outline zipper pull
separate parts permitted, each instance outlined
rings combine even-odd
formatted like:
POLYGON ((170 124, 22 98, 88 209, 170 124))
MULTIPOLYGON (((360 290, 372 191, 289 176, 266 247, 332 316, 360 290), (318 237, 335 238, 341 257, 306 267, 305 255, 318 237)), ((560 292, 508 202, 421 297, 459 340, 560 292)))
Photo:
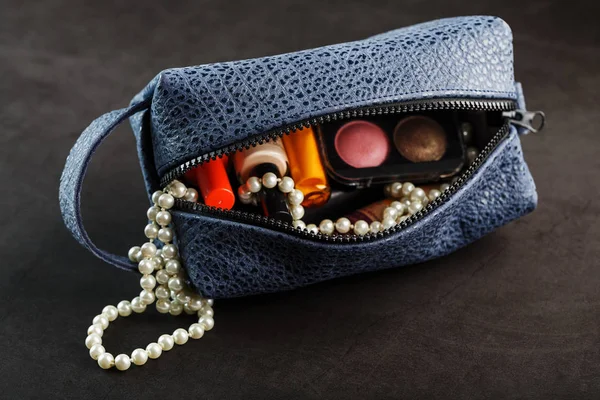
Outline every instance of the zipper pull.
POLYGON ((514 111, 503 112, 503 116, 509 119, 509 122, 514 125, 524 128, 525 130, 522 134, 526 134, 530 132, 536 133, 542 130, 545 124, 545 114, 541 111, 514 110, 514 111))

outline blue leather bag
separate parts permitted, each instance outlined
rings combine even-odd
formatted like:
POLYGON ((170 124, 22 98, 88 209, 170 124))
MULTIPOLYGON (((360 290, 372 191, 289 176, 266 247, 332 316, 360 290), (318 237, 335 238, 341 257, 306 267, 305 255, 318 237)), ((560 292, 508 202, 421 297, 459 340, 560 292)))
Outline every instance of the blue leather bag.
POLYGON ((511 30, 505 22, 495 17, 475 16, 439 20, 404 28, 359 41, 256 59, 163 70, 135 97, 129 107, 100 116, 82 133, 67 159, 60 186, 60 203, 65 223, 78 241, 98 257, 122 269, 136 270, 136 264, 95 247, 84 229, 80 213, 80 189, 87 165, 96 148, 117 124, 129 118, 135 134, 140 161, 149 195, 198 164, 249 145, 282 135, 295 127, 356 116, 440 109, 496 111, 504 115, 504 123, 475 161, 440 198, 392 229, 364 236, 333 237, 308 233, 269 218, 178 201, 173 216, 177 242, 191 285, 207 297, 224 298, 291 289, 342 276, 417 263, 447 254, 536 208, 537 198, 535 186, 522 154, 519 135, 527 131, 525 106, 520 84, 514 81, 511 30))

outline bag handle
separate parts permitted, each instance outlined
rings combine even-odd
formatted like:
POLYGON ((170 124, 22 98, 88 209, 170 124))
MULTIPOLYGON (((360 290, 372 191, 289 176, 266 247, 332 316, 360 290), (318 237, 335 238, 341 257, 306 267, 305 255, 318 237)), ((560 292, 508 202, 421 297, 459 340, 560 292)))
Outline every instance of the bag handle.
POLYGON ((135 270, 137 266, 126 257, 116 255, 97 247, 89 237, 84 227, 81 214, 80 199, 83 180, 92 156, 98 147, 109 134, 122 122, 135 114, 148 108, 150 103, 150 98, 146 100, 105 114, 93 121, 82 133, 72 148, 68 157, 60 180, 59 199, 62 216, 65 224, 77 241, 99 258, 124 270, 135 270))

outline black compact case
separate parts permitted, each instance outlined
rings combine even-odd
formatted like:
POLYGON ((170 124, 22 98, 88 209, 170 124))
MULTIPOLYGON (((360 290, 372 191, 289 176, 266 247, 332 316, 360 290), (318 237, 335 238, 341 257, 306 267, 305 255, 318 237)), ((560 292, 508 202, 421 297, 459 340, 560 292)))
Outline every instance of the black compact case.
POLYGON ((417 114, 403 114, 402 119, 395 115, 387 115, 359 118, 359 120, 369 122, 378 126, 387 134, 389 141, 389 149, 386 160, 380 165, 375 167, 359 168, 354 167, 345 162, 336 150, 335 139, 338 132, 348 121, 336 121, 319 126, 318 131, 319 146, 323 163, 330 178, 344 185, 360 188, 365 188, 375 184, 390 183, 396 181, 409 181, 415 183, 432 182, 452 176, 460 171, 465 163, 465 148, 462 137, 459 118, 455 111, 444 111, 421 112, 417 114), (395 128, 400 121, 412 116, 419 116, 431 118, 441 126, 446 134, 447 145, 445 153, 439 161, 413 162, 402 156, 400 152, 395 146, 393 137, 395 128))

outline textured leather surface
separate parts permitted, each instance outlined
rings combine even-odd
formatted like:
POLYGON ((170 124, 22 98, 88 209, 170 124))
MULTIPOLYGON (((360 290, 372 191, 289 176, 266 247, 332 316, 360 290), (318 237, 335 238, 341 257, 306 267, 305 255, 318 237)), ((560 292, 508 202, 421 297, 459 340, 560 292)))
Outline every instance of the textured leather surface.
POLYGON ((513 126, 509 137, 502 142, 472 178, 448 201, 427 216, 408 228, 386 238, 359 244, 331 244, 314 241, 254 226, 179 211, 174 214, 175 228, 190 280, 201 293, 215 298, 232 297, 291 289, 342 276, 417 263, 447 254, 477 239, 498 227, 533 210, 537 203, 537 195, 532 177, 524 161, 518 134, 513 126))
MULTIPOLYGON (((125 269, 135 269, 127 259, 100 250, 92 243, 84 229, 80 213, 79 196, 87 165, 94 151, 118 123, 129 117, 136 136, 140 160, 148 192, 157 189, 160 175, 182 162, 277 127, 303 119, 350 108, 404 100, 440 97, 485 98, 512 98, 524 104, 520 86, 513 79, 511 31, 502 20, 492 17, 462 17, 431 22, 393 31, 364 40, 294 53, 257 59, 168 70, 159 74, 134 99, 130 107, 107 114, 94 121, 84 132, 69 155, 61 180, 60 200, 64 221, 78 241, 103 260, 125 269)), ((175 213, 175 222, 185 266, 194 285, 205 294, 214 297, 229 297, 289 289, 349 274, 415 263, 446 254, 478 238, 499 226, 532 210, 536 202, 535 188, 523 159, 514 128, 510 140, 504 142, 469 184, 438 210, 408 229, 383 240, 353 245, 336 245, 312 241, 254 226, 179 212, 175 213)))
POLYGON ((148 101, 136 103, 127 108, 113 111, 103 115, 95 120, 84 130, 71 150, 67 158, 60 181, 59 192, 59 199, 62 216, 65 224, 77 241, 101 259, 120 268, 128 270, 136 269, 127 257, 115 255, 98 248, 91 240, 84 228, 81 214, 80 197, 82 185, 90 160, 95 151, 102 142, 113 130, 119 124, 139 111, 148 108, 148 101))
POLYGON ((170 169, 203 154, 217 150, 246 138, 305 119, 351 108, 406 100, 436 97, 476 97, 516 99, 513 71, 512 35, 507 23, 496 17, 475 16, 443 19, 396 30, 361 41, 345 43, 292 53, 247 60, 165 70, 151 84, 154 89, 151 117, 156 168, 160 177, 170 169))

